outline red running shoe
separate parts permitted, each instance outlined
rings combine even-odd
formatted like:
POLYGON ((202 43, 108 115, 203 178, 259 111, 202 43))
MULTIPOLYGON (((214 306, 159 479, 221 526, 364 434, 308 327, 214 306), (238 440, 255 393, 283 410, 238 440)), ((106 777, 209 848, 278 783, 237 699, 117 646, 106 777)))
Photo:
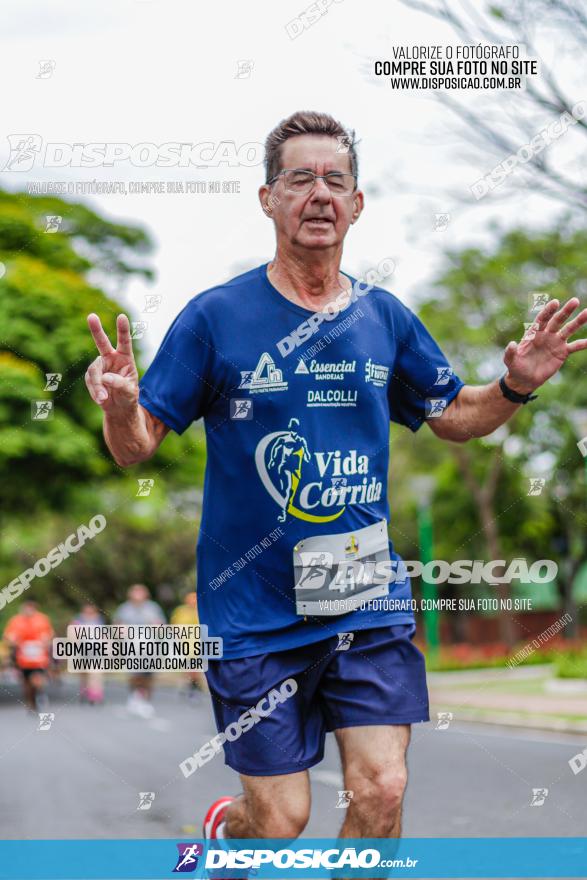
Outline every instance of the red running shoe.
POLYGON ((213 803, 208 810, 203 823, 203 834, 204 838, 209 840, 218 839, 217 832, 219 825, 224 821, 227 808, 236 798, 232 796, 224 796, 213 803))

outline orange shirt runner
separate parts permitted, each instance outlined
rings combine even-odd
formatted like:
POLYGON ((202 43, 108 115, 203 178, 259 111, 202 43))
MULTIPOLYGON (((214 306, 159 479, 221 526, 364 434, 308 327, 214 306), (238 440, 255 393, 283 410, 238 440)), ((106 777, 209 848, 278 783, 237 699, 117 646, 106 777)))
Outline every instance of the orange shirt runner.
POLYGON ((40 612, 36 612, 31 615, 16 614, 8 623, 4 633, 4 637, 16 644, 16 665, 23 669, 44 669, 48 667, 50 662, 49 646, 54 633, 49 617, 40 612))

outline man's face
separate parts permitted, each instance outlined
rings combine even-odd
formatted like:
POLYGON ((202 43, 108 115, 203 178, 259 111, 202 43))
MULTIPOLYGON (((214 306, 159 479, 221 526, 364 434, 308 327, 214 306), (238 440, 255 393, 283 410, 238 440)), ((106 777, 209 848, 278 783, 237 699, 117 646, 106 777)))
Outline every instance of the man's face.
POLYGON ((147 600, 148 596, 148 591, 144 586, 140 585, 136 585, 130 588, 128 595, 129 600, 135 604, 139 604, 147 600))
MULTIPOLYGON (((356 189, 351 195, 333 195, 324 180, 317 180, 313 189, 309 193, 302 195, 289 192, 285 189, 283 175, 270 186, 264 185, 260 190, 260 199, 266 214, 274 219, 278 239, 311 250, 323 250, 341 245, 350 225, 358 219, 363 207, 363 193, 356 189)), ((313 171, 316 175, 324 175, 331 171, 351 173, 350 155, 346 152, 336 152, 340 147, 339 141, 334 137, 318 135, 300 135, 287 140, 281 147, 281 169, 301 169, 313 171)))

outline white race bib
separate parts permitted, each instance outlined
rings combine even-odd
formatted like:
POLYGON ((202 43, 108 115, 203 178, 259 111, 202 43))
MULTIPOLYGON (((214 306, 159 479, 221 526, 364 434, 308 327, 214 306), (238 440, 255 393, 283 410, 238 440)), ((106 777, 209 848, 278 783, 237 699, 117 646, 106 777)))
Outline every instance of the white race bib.
POLYGON ((296 603, 297 615, 330 616, 345 614, 356 609, 365 601, 388 595, 391 572, 387 526, 385 519, 356 531, 305 538, 294 547, 293 557, 296 603))
POLYGON ((35 641, 25 641, 21 647, 22 654, 26 659, 33 660, 37 659, 43 656, 43 647, 41 642, 35 641))

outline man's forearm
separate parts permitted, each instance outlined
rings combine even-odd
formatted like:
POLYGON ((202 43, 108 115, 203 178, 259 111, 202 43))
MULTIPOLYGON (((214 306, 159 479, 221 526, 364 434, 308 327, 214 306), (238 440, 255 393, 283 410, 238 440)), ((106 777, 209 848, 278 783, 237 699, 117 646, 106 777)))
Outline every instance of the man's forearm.
POLYGON ((149 458, 153 451, 153 441, 144 409, 137 403, 136 407, 115 415, 104 413, 104 419, 103 430, 105 441, 114 459, 119 466, 127 467, 145 460, 149 458))
MULTIPOLYGON (((438 436, 444 439, 460 442, 489 435, 508 420, 520 408, 520 404, 513 403, 504 397, 499 386, 499 379, 486 385, 480 386, 465 385, 440 418, 429 422, 430 426, 438 436)), ((532 389, 520 387, 506 375, 505 379, 509 387, 521 394, 529 393, 532 389)))

